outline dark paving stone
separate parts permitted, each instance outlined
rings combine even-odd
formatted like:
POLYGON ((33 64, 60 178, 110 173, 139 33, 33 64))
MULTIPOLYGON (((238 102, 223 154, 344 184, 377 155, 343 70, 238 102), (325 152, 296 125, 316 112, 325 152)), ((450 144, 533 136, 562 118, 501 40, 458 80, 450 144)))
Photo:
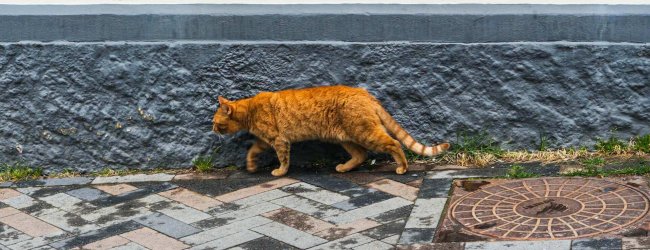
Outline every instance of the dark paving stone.
POLYGON ((203 230, 217 227, 222 226, 227 224, 234 219, 228 218, 211 218, 203 220, 189 224, 192 226, 203 230))
POLYGON ((69 249, 85 245, 102 239, 117 235, 138 229, 142 227, 142 225, 138 223, 132 221, 128 221, 113 225, 94 231, 83 234, 72 238, 59 241, 48 244, 54 248, 63 249, 69 249))
POLYGON ((358 185, 348 180, 340 178, 335 177, 331 175, 310 175, 305 174, 299 175, 293 177, 301 181, 317 186, 328 190, 337 192, 358 187, 358 185))
POLYGON ((341 209, 347 211, 375 203, 395 197, 391 195, 377 190, 372 190, 372 191, 364 195, 359 196, 351 198, 347 200, 337 203, 330 205, 333 207, 341 209))
POLYGON ((402 183, 406 184, 406 183, 414 181, 423 178, 426 174, 426 172, 408 172, 402 175, 399 175, 394 173, 382 173, 381 175, 386 178, 402 183))
MULTIPOLYGON (((539 163, 534 162, 532 163, 522 163, 516 164, 523 167, 525 171, 531 173, 544 176, 554 176, 558 175, 561 169, 561 167, 557 165, 552 165, 548 164, 546 165, 542 165, 539 163)), ((509 169, 512 166, 508 164, 507 168, 509 169)))
POLYGON ((37 179, 39 180, 34 180, 20 181, 13 183, 12 187, 22 188, 27 187, 40 186, 44 186, 46 182, 45 183, 44 179, 37 179))
POLYGON ((252 186, 266 182, 275 179, 271 177, 266 177, 262 178, 236 179, 208 180, 202 180, 198 181, 192 180, 188 180, 174 181, 173 183, 184 188, 191 190, 198 193, 210 196, 216 196, 235 191, 243 188, 252 186))
POLYGON ((624 238, 622 244, 625 249, 636 249, 634 250, 641 249, 650 249, 650 237, 630 237, 628 238, 624 238))
POLYGON ((218 215, 224 213, 235 211, 243 207, 240 205, 232 203, 224 203, 208 211, 207 213, 213 215, 218 215))
POLYGON ((90 204, 100 207, 105 207, 121 203, 126 202, 144 197, 148 195, 160 192, 175 188, 176 185, 169 183, 155 183, 157 184, 138 185, 138 189, 131 192, 126 193, 115 196, 110 196, 103 198, 97 199, 90 202, 90 204))
POLYGON ((409 228, 404 230, 399 240, 399 244, 404 244, 425 243, 430 243, 434 240, 435 229, 429 228, 409 228))
POLYGON ((29 196, 35 199, 48 196, 54 195, 60 193, 64 193, 72 190, 80 188, 77 186, 53 186, 51 187, 44 187, 29 194, 29 196))
POLYGON ((413 205, 408 205, 410 206, 406 206, 390 211, 388 211, 371 217, 369 218, 373 220, 383 224, 402 219, 407 219, 410 215, 413 205))
POLYGON ((69 191, 66 193, 77 198, 88 201, 92 201, 97 199, 109 197, 111 195, 100 190, 93 188, 85 187, 83 188, 77 189, 69 191))
POLYGON ((372 193, 379 191, 378 190, 360 186, 358 187, 341 191, 338 193, 351 197, 357 197, 365 195, 372 193))
POLYGON ((267 250, 282 250, 286 249, 288 250, 299 249, 287 244, 280 241, 278 241, 268 237, 263 237, 256 239, 237 246, 243 249, 250 250, 264 249, 267 250))
POLYGON ((93 179, 94 178, 86 177, 70 177, 68 178, 60 178, 44 179, 45 184, 43 185, 46 186, 53 186, 72 185, 82 185, 90 183, 93 179))
POLYGON ((424 179, 420 185, 420 189, 418 193, 418 198, 447 198, 452 185, 452 179, 424 179))
POLYGON ((50 205, 50 204, 40 200, 36 200, 33 202, 35 203, 30 206, 24 208, 18 209, 26 213, 31 214, 36 213, 39 211, 46 209, 55 208, 54 206, 50 205))
POLYGON ((374 228, 362 232, 360 233, 364 235, 378 240, 381 240, 394 235, 399 235, 403 232, 406 222, 407 217, 402 220, 397 220, 389 223, 383 224, 374 228))
MULTIPOLYGON (((451 243, 425 243, 406 245, 399 245, 395 248, 398 250, 463 250, 464 248, 464 243, 460 242, 455 242, 451 243)), ((563 249, 553 249, 556 250, 565 250, 563 249)), ((535 249, 530 249, 533 250, 537 250, 535 249)))
POLYGON ((349 180, 359 185, 364 185, 368 183, 383 179, 385 178, 385 177, 370 173, 364 172, 348 172, 346 173, 341 173, 331 174, 336 177, 349 180))
POLYGON ((618 250, 622 249, 622 240, 617 238, 604 238, 602 239, 581 239, 573 240, 571 248, 573 250, 618 250))
POLYGON ((148 215, 144 216, 134 219, 134 221, 174 238, 179 238, 197 233, 202 231, 198 229, 175 219, 166 215, 159 213, 155 213, 148 215))
POLYGON ((13 182, 2 182, 1 184, 0 182, 0 187, 9 187, 13 185, 13 182))

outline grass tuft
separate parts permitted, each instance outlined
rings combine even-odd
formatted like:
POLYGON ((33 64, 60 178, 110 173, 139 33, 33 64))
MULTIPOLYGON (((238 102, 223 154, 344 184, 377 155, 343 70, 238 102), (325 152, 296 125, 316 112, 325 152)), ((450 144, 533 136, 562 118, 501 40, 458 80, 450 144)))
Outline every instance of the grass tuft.
POLYGON ((11 165, 9 164, 0 164, 0 181, 14 181, 35 179, 40 177, 43 175, 43 171, 41 167, 32 167, 22 162, 18 162, 11 165))
POLYGON ((538 150, 541 151, 547 151, 549 148, 549 141, 548 137, 543 135, 544 134, 540 134, 540 141, 538 150))
POLYGON ((469 134, 461 131, 458 136, 455 143, 452 143, 452 148, 443 156, 443 160, 450 162, 454 162, 462 166, 473 165, 484 166, 497 160, 504 152, 500 147, 499 143, 485 132, 481 132, 476 134, 469 134))
POLYGON ((646 153, 650 153, 650 134, 645 134, 647 135, 636 137, 634 140, 634 144, 633 149, 636 151, 646 153))
POLYGON ((192 162, 197 171, 202 172, 207 172, 213 169, 213 161, 212 157, 208 157, 200 156, 195 159, 192 162))
POLYGON ((540 175, 532 173, 526 171, 525 168, 519 165, 513 165, 508 171, 506 175, 507 178, 513 179, 528 178, 532 178, 537 177, 540 175))
POLYGON ((628 148, 627 147, 626 143, 616 137, 612 135, 606 140, 601 139, 597 139, 597 141, 595 147, 597 151, 608 154, 622 154, 626 152, 628 148))
POLYGON ((587 166, 602 166, 605 164, 605 160, 601 157, 595 157, 593 158, 588 158, 583 160, 582 163, 587 166))

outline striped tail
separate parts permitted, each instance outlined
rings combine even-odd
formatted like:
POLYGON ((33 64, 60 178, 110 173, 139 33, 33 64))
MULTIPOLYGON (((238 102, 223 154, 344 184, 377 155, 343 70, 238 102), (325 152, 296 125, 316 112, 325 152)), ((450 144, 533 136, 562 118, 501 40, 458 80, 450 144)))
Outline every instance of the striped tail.
POLYGON ((441 153, 445 151, 450 147, 450 143, 442 143, 437 145, 431 146, 426 146, 416 141, 409 133, 404 130, 390 114, 381 107, 377 111, 381 121, 386 129, 394 136, 405 146, 410 150, 420 155, 427 156, 433 156, 441 153))

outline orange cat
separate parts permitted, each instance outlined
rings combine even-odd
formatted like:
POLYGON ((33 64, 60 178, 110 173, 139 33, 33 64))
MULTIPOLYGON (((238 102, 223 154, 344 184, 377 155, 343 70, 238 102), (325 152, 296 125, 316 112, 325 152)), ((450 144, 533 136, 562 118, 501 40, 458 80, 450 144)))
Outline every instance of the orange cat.
POLYGON ((339 164, 335 169, 339 172, 346 172, 360 165, 366 158, 367 150, 391 154, 397 163, 396 174, 404 174, 408 167, 400 142, 416 153, 427 156, 433 156, 450 148, 448 143, 427 147, 417 142, 386 112, 378 101, 364 89, 344 86, 329 86, 271 92, 263 92, 251 98, 231 101, 219 96, 220 106, 213 118, 213 131, 222 134, 232 133, 242 130, 247 130, 258 138, 249 150, 247 156, 247 170, 251 172, 256 171, 255 157, 263 151, 271 147, 275 149, 281 166, 271 172, 275 176, 284 176, 287 172, 289 167, 290 143, 308 140, 320 140, 341 144, 352 158, 343 164, 339 164), (398 140, 393 139, 388 132, 395 136, 398 140))

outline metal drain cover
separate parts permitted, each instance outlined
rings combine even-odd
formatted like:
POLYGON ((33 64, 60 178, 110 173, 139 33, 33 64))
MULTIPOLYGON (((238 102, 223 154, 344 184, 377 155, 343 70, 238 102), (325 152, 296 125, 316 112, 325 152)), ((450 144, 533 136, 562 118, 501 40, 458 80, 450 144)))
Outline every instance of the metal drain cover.
POLYGON ((463 196, 453 203, 450 212, 451 218, 474 233, 496 238, 515 240, 538 239, 567 239, 591 236, 619 230, 643 218, 649 210, 648 199, 645 194, 633 187, 600 179, 574 178, 540 178, 510 181, 503 183, 483 186, 479 189, 463 196))

